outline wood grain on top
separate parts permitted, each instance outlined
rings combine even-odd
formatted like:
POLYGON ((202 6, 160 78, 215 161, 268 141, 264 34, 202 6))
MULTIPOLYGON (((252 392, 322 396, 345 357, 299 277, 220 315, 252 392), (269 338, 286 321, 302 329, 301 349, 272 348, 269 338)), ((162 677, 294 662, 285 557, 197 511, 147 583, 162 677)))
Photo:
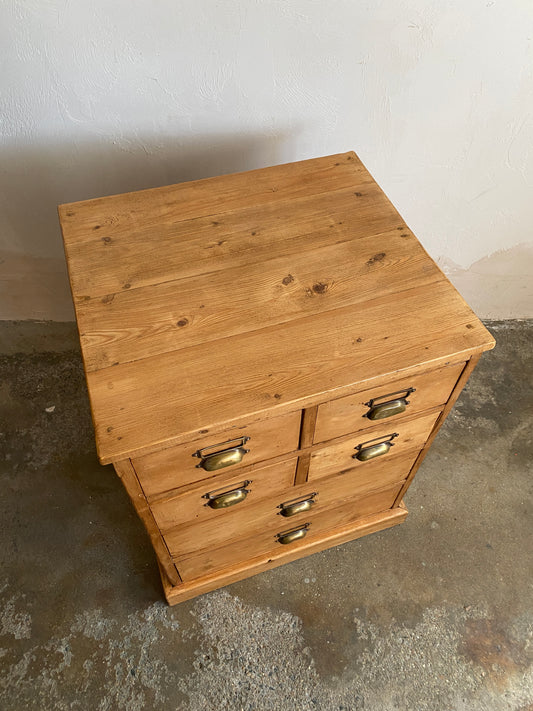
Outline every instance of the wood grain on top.
POLYGON ((59 208, 101 462, 107 462, 160 449, 206 429, 242 419, 271 415, 345 394, 359 382, 414 368, 429 367, 493 347, 492 338, 433 262, 353 152, 260 170, 65 205, 59 208))

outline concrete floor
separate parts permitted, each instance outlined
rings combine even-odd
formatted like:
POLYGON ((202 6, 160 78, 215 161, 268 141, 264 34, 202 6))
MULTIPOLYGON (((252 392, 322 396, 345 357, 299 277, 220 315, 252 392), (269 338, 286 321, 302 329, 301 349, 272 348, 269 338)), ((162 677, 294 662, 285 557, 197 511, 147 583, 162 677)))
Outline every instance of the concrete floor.
POLYGON ((533 530, 531 513, 533 389, 533 322, 489 323, 498 340, 496 351, 486 354, 434 444, 406 498, 410 514, 405 525, 323 552, 169 609, 163 601, 158 572, 148 539, 112 469, 97 463, 80 357, 73 324, 0 324, 0 408, 1 526, 0 709, 160 710, 308 710, 533 711, 533 530))

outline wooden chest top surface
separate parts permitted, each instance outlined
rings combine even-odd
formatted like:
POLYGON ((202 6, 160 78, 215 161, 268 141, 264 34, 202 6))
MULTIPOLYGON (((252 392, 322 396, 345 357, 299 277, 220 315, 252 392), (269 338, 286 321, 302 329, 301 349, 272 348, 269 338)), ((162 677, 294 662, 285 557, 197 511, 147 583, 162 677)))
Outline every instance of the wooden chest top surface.
POLYGON ((100 458, 105 463, 156 450, 221 424, 258 418, 343 395, 356 384, 414 368, 429 368, 494 346, 494 340, 418 242, 405 223, 353 152, 270 168, 63 205, 59 209, 100 458))

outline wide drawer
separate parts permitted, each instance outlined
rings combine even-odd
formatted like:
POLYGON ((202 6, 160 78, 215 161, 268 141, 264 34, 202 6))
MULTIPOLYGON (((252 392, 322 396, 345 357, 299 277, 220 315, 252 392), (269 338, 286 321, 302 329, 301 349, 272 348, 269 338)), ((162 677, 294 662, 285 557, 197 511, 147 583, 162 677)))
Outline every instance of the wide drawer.
POLYGON ((241 467, 294 451, 298 448, 300 431, 301 411, 298 410, 285 415, 253 423, 249 425, 231 429, 152 454, 133 459, 132 463, 145 493, 148 498, 173 489, 200 481, 211 476, 218 471, 228 474, 230 466, 232 472, 241 467), (223 452, 230 452, 227 457, 223 452))
POLYGON ((244 479, 238 472, 225 476, 220 475, 212 479, 203 481, 202 485, 169 499, 152 503, 151 509, 158 526, 164 531, 181 524, 214 520, 222 517, 219 525, 224 525, 224 520, 234 512, 242 510, 267 497, 271 497, 273 491, 282 491, 292 486, 296 470, 297 458, 294 457, 287 461, 264 467, 259 467, 248 473, 244 479))
POLYGON ((267 554, 271 551, 277 551, 281 548, 296 550, 319 538, 332 529, 352 523, 365 516, 387 510, 391 508, 401 488, 401 484, 379 491, 370 493, 351 502, 342 504, 320 512, 311 512, 306 516, 300 517, 298 522, 280 517, 270 525, 259 530, 251 537, 244 536, 228 545, 206 548, 192 555, 174 555, 174 560, 183 581, 188 581, 206 574, 234 565, 245 562, 257 556, 267 554), (278 540, 278 534, 283 534, 305 529, 305 536, 283 546, 278 540))
POLYGON ((423 446, 432 430, 438 416, 439 412, 429 414, 398 423, 385 422, 379 426, 367 431, 357 432, 353 436, 340 442, 323 447, 314 451, 311 455, 308 476, 308 482, 340 472, 354 468, 363 470, 379 461, 384 468, 398 455, 414 449, 419 449, 423 446), (378 453, 371 458, 360 460, 355 456, 365 456, 373 448, 371 454, 378 453))
MULTIPOLYGON (((203 549, 221 546, 228 542, 241 540, 264 530, 278 527, 283 522, 300 521, 311 514, 315 515, 335 505, 344 505, 348 500, 357 505, 359 500, 373 490, 382 489, 402 481, 407 477, 418 452, 412 451, 396 458, 386 468, 371 465, 361 470, 350 470, 341 476, 337 475, 315 482, 309 482, 279 490, 270 496, 252 505, 238 505, 220 515, 209 516, 210 510, 203 515, 202 520, 194 523, 165 526, 160 515, 159 523, 167 545, 172 555, 187 555, 203 549)), ((172 511, 172 501, 168 501, 167 512, 172 511)), ((166 522, 172 524, 172 515, 167 515, 166 522)))
POLYGON ((391 423, 431 408, 443 405, 447 400, 464 366, 464 362, 422 374, 391 381, 384 385, 319 405, 314 436, 314 443, 326 441, 350 433, 366 429, 386 420, 391 423))

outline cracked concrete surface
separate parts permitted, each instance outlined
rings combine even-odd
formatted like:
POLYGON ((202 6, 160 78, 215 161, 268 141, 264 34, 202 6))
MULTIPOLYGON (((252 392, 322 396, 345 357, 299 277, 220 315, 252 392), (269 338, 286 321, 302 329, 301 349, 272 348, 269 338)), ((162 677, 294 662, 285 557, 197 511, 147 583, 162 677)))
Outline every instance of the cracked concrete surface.
POLYGON ((533 530, 531 512, 533 389, 533 322, 496 322, 489 324, 497 339, 497 348, 484 357, 435 442, 405 500, 411 514, 402 526, 326 551, 171 608, 164 604, 151 545, 112 469, 98 465, 74 324, 0 323, 0 464, 2 485, 0 547, 0 707, 4 709, 179 710, 306 710, 529 711, 533 708, 533 530))

